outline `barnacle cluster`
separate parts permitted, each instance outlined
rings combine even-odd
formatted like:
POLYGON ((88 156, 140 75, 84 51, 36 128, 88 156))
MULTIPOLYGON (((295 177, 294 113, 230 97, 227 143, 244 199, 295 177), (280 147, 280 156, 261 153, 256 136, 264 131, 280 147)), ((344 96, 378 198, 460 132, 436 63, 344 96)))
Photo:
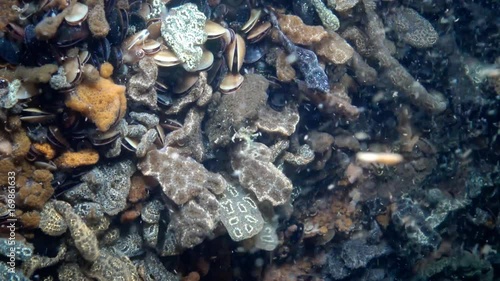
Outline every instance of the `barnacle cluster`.
POLYGON ((490 11, 500 4, 445 1, 305 0, 171 0, 51 0, 22 2, 8 0, 0 3, 0 144, 0 237, 0 275, 2 280, 220 280, 384 280, 390 278, 420 280, 463 275, 472 280, 493 280, 493 264, 498 264, 498 239, 483 237, 500 230, 498 195, 498 114, 498 34, 488 36, 499 24, 490 11))

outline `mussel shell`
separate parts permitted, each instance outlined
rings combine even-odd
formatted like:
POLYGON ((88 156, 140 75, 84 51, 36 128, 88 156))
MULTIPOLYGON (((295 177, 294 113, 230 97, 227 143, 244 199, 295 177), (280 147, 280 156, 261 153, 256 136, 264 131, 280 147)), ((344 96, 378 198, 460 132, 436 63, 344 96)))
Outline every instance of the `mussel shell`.
POLYGON ((199 78, 199 74, 197 73, 186 73, 186 75, 184 75, 181 80, 177 82, 175 86, 172 90, 173 93, 178 94, 183 94, 188 92, 195 85, 199 78))
POLYGON ((25 157, 25 159, 31 162, 33 162, 43 155, 32 145, 31 144, 30 149, 25 157))
POLYGON ((263 39, 270 31, 272 27, 271 23, 269 22, 264 22, 257 25, 249 32, 247 36, 247 40, 251 43, 255 43, 263 39))
POLYGON ((228 44, 226 42, 222 37, 222 36, 216 39, 207 41, 204 46, 206 48, 210 51, 211 51, 213 55, 217 58, 221 57, 226 49, 228 44))
POLYGON ((101 146, 109 144, 116 140, 120 136, 120 132, 117 130, 110 130, 106 132, 99 132, 97 131, 91 134, 89 137, 90 142, 95 146, 101 146))
POLYGON ((155 54, 159 52, 161 48, 161 43, 158 42, 158 41, 151 39, 146 39, 142 45, 142 49, 143 49, 146 55, 151 55, 155 54))
POLYGON ((246 50, 245 58, 244 59, 244 63, 250 64, 254 63, 258 61, 264 56, 266 52, 265 51, 266 48, 261 44, 250 44, 252 45, 247 45, 246 50))
POLYGON ((147 28, 147 24, 145 19, 140 15, 137 13, 130 13, 129 16, 129 25, 137 27, 136 28, 136 30, 142 30, 147 28))
POLYGON ((37 95, 41 94, 38 87, 39 86, 34 83, 24 82, 18 90, 16 94, 18 100, 27 100, 32 98, 37 95))
POLYGON ((55 37, 56 45, 59 47, 69 47, 74 45, 86 39, 90 34, 87 22, 84 22, 79 25, 72 26, 65 22, 63 22, 59 27, 55 37))
POLYGON ((162 93, 167 93, 168 91, 168 86, 165 84, 157 80, 156 82, 155 80, 155 84, 154 88, 155 88, 157 92, 162 93))
POLYGON ((4 90, 8 90, 9 84, 10 84, 9 80, 6 79, 2 77, 0 77, 0 91, 4 90))
POLYGON ((249 19, 242 27, 241 29, 244 33, 248 33, 256 24, 261 16, 262 12, 262 10, 260 9, 252 9, 251 12, 249 19))
POLYGON ((219 87, 220 91, 225 94, 231 93, 237 90, 242 84, 244 80, 244 78, 241 74, 237 73, 236 74, 232 73, 227 75, 226 76, 222 81, 219 87))
POLYGON ((111 49, 109 60, 109 61, 115 68, 116 69, 120 69, 123 64, 123 54, 121 49, 117 47, 113 46, 111 49))
POLYGON ((59 128, 55 126, 49 126, 49 131, 47 137, 48 141, 55 146, 61 148, 69 148, 70 146, 69 142, 66 139, 59 128))
POLYGON ((112 45, 120 45, 126 35, 128 28, 128 14, 126 10, 114 8, 108 13, 107 20, 110 26, 110 30, 107 36, 107 40, 108 39, 112 45))
POLYGON ((178 58, 174 52, 165 49, 160 51, 153 56, 153 58, 155 62, 158 66, 167 67, 178 65, 181 63, 180 59, 178 58))
POLYGON ((55 48, 46 41, 41 41, 37 39, 34 25, 26 25, 24 32, 24 51, 22 61, 22 65, 34 66, 38 66, 43 65, 54 62, 54 58, 50 51, 55 48))
POLYGON ((154 143, 156 143, 161 147, 165 146, 166 137, 165 132, 163 128, 163 127, 158 124, 158 125, 155 126, 155 130, 156 130, 158 136, 154 143))
POLYGON ((89 44, 89 50, 92 54, 91 58, 92 58, 94 66, 98 67, 103 63, 109 60, 111 52, 111 45, 108 39, 106 38, 103 38, 99 39, 95 39, 90 41, 89 44))
POLYGON ((122 46, 125 50, 129 50, 131 49, 138 44, 142 43, 143 42, 147 39, 149 35, 149 31, 147 29, 143 29, 139 31, 130 36, 123 41, 122 46))
POLYGON ((283 109, 286 105, 288 101, 287 99, 288 95, 281 89, 277 90, 271 91, 269 93, 268 99, 268 103, 270 107, 277 111, 282 111, 283 109))
POLYGON ((7 62, 11 64, 19 64, 20 62, 21 56, 21 52, 19 46, 15 43, 5 38, 0 38, 0 58, 7 62))
POLYGON ((129 151, 134 152, 136 151, 139 143, 137 140, 127 137, 125 137, 122 142, 122 147, 123 147, 129 151))
POLYGON ((21 113, 20 119, 24 122, 31 123, 44 123, 49 122, 55 119, 55 114, 53 114, 49 112, 43 111, 37 108, 24 108, 21 113))
POLYGON ((80 62, 83 65, 87 63, 91 57, 91 53, 87 50, 81 50, 79 54, 78 55, 80 62))
POLYGON ((246 4, 242 4, 244 5, 240 5, 236 8, 229 8, 227 13, 225 17, 228 22, 230 27, 236 30, 240 30, 243 25, 250 19, 251 11, 250 7, 246 4))
POLYGON ((226 28, 219 24, 210 20, 207 20, 205 26, 205 32, 207 33, 208 37, 208 39, 215 39, 220 37, 226 32, 226 28))
POLYGON ((36 161, 32 164, 36 167, 40 169, 45 169, 51 171, 55 171, 57 170, 57 166, 51 161, 46 162, 44 161, 36 161))
POLYGON ((63 67, 65 71, 66 77, 66 81, 72 85, 76 85, 77 84, 81 81, 82 75, 81 62, 80 64, 79 56, 69 58, 64 62, 63 67))
POLYGON ((89 7, 86 5, 82 3, 76 2, 71 9, 68 14, 64 17, 66 22, 71 25, 78 25, 82 23, 87 17, 89 11, 89 7))
POLYGON ((17 43, 22 43, 25 35, 24 28, 16 24, 12 23, 8 23, 5 28, 7 30, 7 34, 9 39, 17 43))
POLYGON ((211 68, 207 73, 207 83, 209 84, 215 89, 219 88, 219 86, 221 82, 228 72, 228 68, 224 57, 215 60, 211 68))
POLYGON ((158 93, 157 96, 157 104, 164 107, 168 107, 173 104, 173 100, 171 96, 171 95, 166 94, 162 93, 158 93))
POLYGON ((174 131, 179 129, 183 127, 182 123, 174 119, 166 119, 160 123, 160 126, 169 132, 174 131))
POLYGON ((150 33, 149 38, 153 39, 155 40, 161 36, 161 27, 162 23, 161 19, 155 18, 157 19, 152 19, 148 20, 147 25, 147 29, 150 33))

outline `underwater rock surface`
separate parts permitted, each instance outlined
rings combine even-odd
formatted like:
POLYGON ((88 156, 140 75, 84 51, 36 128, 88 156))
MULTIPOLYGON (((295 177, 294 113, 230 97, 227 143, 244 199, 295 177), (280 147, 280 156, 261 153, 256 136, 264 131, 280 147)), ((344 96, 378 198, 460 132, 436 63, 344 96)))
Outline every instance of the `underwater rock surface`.
POLYGON ((180 280, 184 281, 395 280, 500 280, 500 49, 499 1, 253 0, 8 0, 0 2, 0 147, 0 280, 180 280))

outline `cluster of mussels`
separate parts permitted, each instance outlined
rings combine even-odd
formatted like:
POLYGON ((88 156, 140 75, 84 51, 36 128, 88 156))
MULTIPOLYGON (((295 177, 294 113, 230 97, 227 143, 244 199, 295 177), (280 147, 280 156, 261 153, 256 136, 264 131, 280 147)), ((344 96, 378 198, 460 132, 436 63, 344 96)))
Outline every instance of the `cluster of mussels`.
MULTIPOLYGON (((490 192, 466 174, 471 152, 458 156, 450 152, 459 149, 436 144, 454 136, 442 136, 445 127, 470 128, 453 142, 479 150, 498 145, 497 137, 490 139, 490 129, 460 117, 461 110, 492 120, 496 115, 490 93, 500 88, 498 71, 465 54, 449 31, 457 24, 450 13, 431 23, 417 11, 433 14, 445 9, 445 1, 305 0, 53 0, 26 1, 8 0, 0 4, 0 145, 0 219, 0 256, 9 257, 14 248, 14 266, 0 259, 0 279, 9 280, 173 280, 320 280, 319 275, 335 281, 356 276, 363 280, 384 280, 386 271, 372 271, 388 255, 387 268, 399 268, 398 260, 405 260, 423 278, 434 273, 427 266, 444 248, 446 218, 467 208, 490 192), (451 177, 456 184, 430 185, 428 178, 451 177), (412 65, 429 61, 438 71, 434 77, 425 72, 430 68, 412 65), (442 172, 438 161, 453 161, 461 164, 442 172), (11 219, 16 217, 14 242, 9 241, 11 219), (453 73, 461 79, 444 81, 444 73, 453 73), (467 88, 476 89, 477 98, 467 97, 467 88), (476 190, 475 197, 456 186, 476 190)), ((485 211, 475 210, 485 218, 475 223, 499 229, 485 211)), ((488 279, 492 273, 489 263, 474 259, 488 279)), ((486 159, 477 170, 499 171, 486 159)))

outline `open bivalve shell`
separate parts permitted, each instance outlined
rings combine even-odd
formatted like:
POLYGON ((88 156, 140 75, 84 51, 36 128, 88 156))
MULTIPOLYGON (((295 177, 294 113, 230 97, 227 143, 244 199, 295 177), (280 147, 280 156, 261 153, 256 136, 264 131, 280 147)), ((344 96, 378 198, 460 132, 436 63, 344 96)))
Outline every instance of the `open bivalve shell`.
POLYGON ((148 37, 150 33, 149 32, 147 29, 144 29, 130 36, 126 39, 124 41, 122 44, 123 48, 127 50, 129 50, 137 44, 140 43, 144 42, 148 37))
POLYGON ((163 49, 156 53, 153 57, 153 58, 158 66, 165 67, 169 67, 173 66, 178 65, 181 63, 180 59, 177 57, 175 53, 167 49, 163 49))
POLYGON ((228 46, 226 52, 226 61, 230 72, 239 72, 243 64, 245 56, 246 50, 246 45, 244 39, 237 33, 234 38, 228 46))
POLYGON ((228 30, 221 25, 217 23, 210 20, 207 20, 205 26, 205 31, 207 34, 208 39, 215 39, 223 36, 227 31, 228 30))
POLYGON ((254 27, 258 21, 262 13, 262 10, 258 9, 252 9, 251 12, 249 20, 243 25, 241 29, 244 33, 248 33, 254 27))
POLYGON ((195 85, 199 78, 199 74, 196 72, 188 72, 175 86, 172 90, 173 93, 178 94, 183 94, 188 92, 195 85))
POLYGON ((146 39, 143 43, 142 45, 142 49, 143 49, 146 55, 152 55, 158 53, 161 49, 161 43, 158 42, 158 41, 150 39, 146 39))
POLYGON ((237 90, 242 84, 244 80, 244 78, 241 74, 237 73, 235 74, 228 74, 222 81, 219 87, 220 91, 225 94, 231 93, 237 90))
POLYGON ((247 40, 251 43, 255 43, 259 41, 265 37, 270 31, 273 25, 269 22, 263 22, 254 27, 247 35, 247 40))

